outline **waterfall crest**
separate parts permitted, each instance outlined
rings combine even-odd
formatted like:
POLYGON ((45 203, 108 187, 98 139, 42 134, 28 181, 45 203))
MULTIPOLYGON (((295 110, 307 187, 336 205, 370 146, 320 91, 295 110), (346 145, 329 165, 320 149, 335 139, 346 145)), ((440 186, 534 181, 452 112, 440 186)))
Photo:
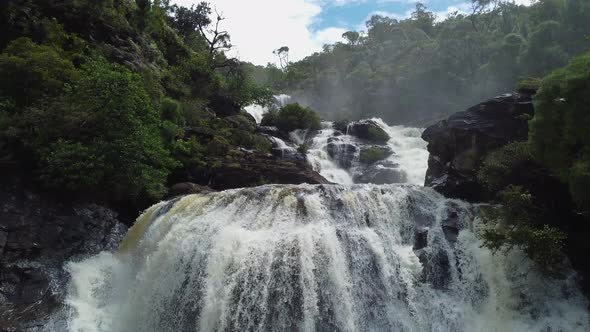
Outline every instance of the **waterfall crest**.
POLYGON ((573 274, 562 281, 542 277, 520 251, 494 256, 477 241, 476 207, 463 202, 446 199, 430 189, 405 185, 299 185, 268 185, 260 187, 189 196, 156 205, 147 211, 131 231, 119 253, 104 253, 84 261, 68 264, 73 279, 67 301, 69 308, 69 331, 287 331, 586 331, 590 329, 587 303, 575 286, 573 274))

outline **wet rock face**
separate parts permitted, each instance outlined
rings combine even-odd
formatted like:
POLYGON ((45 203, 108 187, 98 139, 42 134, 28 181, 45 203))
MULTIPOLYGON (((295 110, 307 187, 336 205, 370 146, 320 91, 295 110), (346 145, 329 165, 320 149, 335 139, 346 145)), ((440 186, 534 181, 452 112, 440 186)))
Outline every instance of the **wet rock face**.
POLYGON ((327 150, 329 156, 341 167, 346 169, 350 169, 353 165, 354 162, 357 157, 359 150, 358 146, 349 142, 346 142, 340 135, 335 137, 331 137, 328 141, 327 150))
POLYGON ((117 213, 105 207, 90 203, 65 203, 51 195, 25 189, 19 178, 14 178, 0 182, 0 327, 21 330, 53 312, 63 294, 58 292, 66 289, 67 274, 63 269, 63 264, 74 258, 94 254, 104 250, 113 249, 126 232, 126 228, 119 220, 117 213))
POLYGON ((428 142, 428 151, 430 152, 429 165, 426 177, 425 185, 431 187, 449 197, 464 199, 470 201, 480 201, 486 199, 486 190, 477 182, 476 172, 485 156, 490 152, 511 142, 527 140, 528 134, 528 121, 534 114, 532 96, 516 93, 499 96, 472 107, 465 111, 456 113, 449 117, 426 129, 421 137, 428 142))
POLYGON ((354 136, 358 138, 374 144, 385 145, 389 141, 390 137, 378 124, 371 120, 363 120, 349 123, 343 122, 337 122, 333 124, 334 129, 338 130, 349 135, 354 136))
POLYGON ((402 183, 407 183, 407 174, 396 164, 390 161, 381 161, 362 168, 360 172, 354 176, 355 183, 387 184, 402 183))
POLYGON ((300 184, 304 183, 313 184, 326 184, 331 183, 318 173, 304 160, 282 160, 270 155, 264 155, 252 153, 230 163, 223 162, 219 167, 212 170, 208 177, 210 187, 217 190, 222 190, 236 188, 257 186, 271 183, 276 184, 300 184))

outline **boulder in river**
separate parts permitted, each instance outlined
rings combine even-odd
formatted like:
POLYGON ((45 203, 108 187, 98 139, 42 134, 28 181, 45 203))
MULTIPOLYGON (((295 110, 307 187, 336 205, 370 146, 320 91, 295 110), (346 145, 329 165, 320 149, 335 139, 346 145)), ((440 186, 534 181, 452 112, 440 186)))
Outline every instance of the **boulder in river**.
POLYGON ((351 135, 370 143, 381 145, 385 145, 390 140, 390 136, 373 120, 362 120, 349 123, 345 125, 345 122, 335 122, 333 125, 334 129, 338 130, 349 135, 351 135))

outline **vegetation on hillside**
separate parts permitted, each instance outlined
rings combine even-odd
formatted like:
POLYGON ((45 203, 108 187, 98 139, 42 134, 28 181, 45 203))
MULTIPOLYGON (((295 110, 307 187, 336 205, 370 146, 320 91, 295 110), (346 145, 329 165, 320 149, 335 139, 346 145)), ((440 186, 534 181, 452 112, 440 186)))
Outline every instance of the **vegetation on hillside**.
POLYGON ((297 100, 319 111, 323 117, 335 120, 380 117, 391 123, 406 123, 422 125, 473 105, 483 100, 511 90, 522 77, 543 77, 555 69, 566 65, 570 58, 590 50, 590 3, 586 0, 540 0, 529 6, 516 5, 513 1, 495 0, 474 0, 469 14, 453 13, 437 19, 423 4, 418 3, 410 18, 401 20, 375 15, 366 22, 366 31, 344 33, 342 42, 324 46, 324 50, 300 61, 291 63, 283 70, 271 65, 256 68, 256 79, 293 96, 297 100))
POLYGON ((31 169, 36 180, 46 187, 64 189, 74 192, 91 193, 111 199, 154 200, 162 197, 171 176, 175 174, 198 173, 216 165, 239 147, 264 151, 270 150, 270 143, 255 132, 255 122, 240 109, 250 103, 267 103, 272 97, 271 91, 255 82, 247 66, 225 55, 231 44, 229 34, 221 29, 224 18, 212 12, 210 5, 204 2, 190 8, 172 6, 166 1, 26 1, 3 1, 0 9, 0 155, 31 169))
POLYGON ((530 122, 530 133, 528 142, 511 143, 487 155, 478 173, 478 179, 491 190, 499 193, 497 201, 501 206, 487 211, 484 215, 489 224, 482 234, 484 245, 494 250, 520 247, 547 272, 558 273, 563 262, 566 235, 561 229, 567 229, 575 215, 587 216, 590 203, 590 117, 588 111, 590 103, 590 52, 572 60, 569 65, 555 71, 534 85, 540 84, 540 88, 534 98, 535 116, 530 122), (570 195, 574 204, 568 204, 570 195), (563 193, 558 187, 563 187, 563 193))

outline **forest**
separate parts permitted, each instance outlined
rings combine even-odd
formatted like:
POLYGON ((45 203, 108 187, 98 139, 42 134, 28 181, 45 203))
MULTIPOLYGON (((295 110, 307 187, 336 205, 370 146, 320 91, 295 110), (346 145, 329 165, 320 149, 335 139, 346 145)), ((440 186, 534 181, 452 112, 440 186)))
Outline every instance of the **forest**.
MULTIPOLYGON (((292 95, 295 100, 316 110, 327 119, 336 120, 380 117, 389 123, 423 126, 496 95, 513 91, 521 80, 535 78, 542 78, 558 68, 565 66, 571 58, 589 51, 590 2, 583 0, 538 0, 528 7, 503 0, 472 0, 470 13, 453 12, 445 17, 437 16, 422 3, 418 3, 408 19, 399 20, 377 15, 366 21, 366 31, 350 31, 343 34, 343 41, 330 45, 325 45, 323 51, 293 63, 281 62, 281 66, 270 64, 265 67, 258 66, 254 70, 257 81, 270 86, 276 90, 292 95)), ((289 49, 288 45, 277 49, 277 56, 286 59, 289 49)))

